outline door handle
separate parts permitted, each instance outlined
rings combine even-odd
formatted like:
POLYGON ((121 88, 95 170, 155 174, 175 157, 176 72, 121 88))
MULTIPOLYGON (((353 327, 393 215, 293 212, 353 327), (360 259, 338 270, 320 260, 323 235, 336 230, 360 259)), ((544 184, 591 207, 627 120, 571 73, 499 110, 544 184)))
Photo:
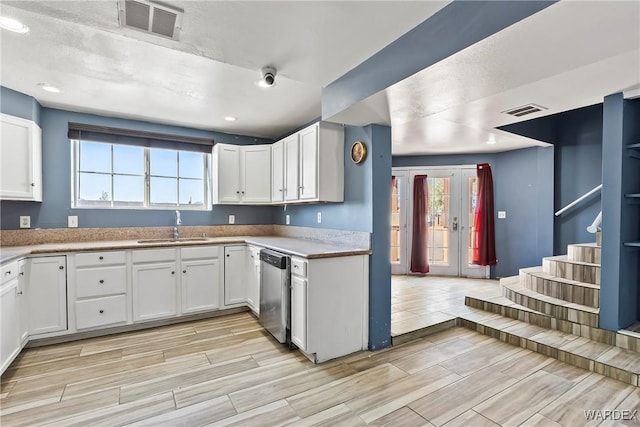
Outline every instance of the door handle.
POLYGON ((453 218, 452 229, 453 231, 457 231, 458 227, 458 218, 456 217, 453 218))

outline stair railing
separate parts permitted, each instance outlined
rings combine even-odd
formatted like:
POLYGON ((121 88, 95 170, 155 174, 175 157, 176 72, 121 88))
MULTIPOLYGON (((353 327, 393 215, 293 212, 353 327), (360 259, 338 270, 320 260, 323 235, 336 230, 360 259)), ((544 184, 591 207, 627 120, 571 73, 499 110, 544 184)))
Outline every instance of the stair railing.
POLYGON ((594 220, 592 224, 585 229, 590 233, 595 234, 598 230, 602 220, 602 211, 600 211, 596 218, 594 220))
POLYGON ((555 211, 555 216, 558 216, 567 211, 573 207, 593 194, 601 190, 602 186, 602 184, 601 184, 586 193, 556 212, 555 211))

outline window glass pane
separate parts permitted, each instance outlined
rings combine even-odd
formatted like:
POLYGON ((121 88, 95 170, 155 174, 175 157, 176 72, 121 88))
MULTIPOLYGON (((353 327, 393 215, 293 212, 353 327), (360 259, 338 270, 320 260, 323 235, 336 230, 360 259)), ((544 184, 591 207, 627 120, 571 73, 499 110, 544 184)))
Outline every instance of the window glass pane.
POLYGON ((177 151, 160 149, 150 149, 150 174, 157 176, 170 176, 177 177, 177 151))
POLYGON ((91 172, 102 172, 111 173, 111 144, 96 143, 85 141, 80 141, 80 165, 79 169, 82 171, 91 172))
POLYGON ((125 174, 144 175, 144 148, 142 147, 119 145, 113 145, 113 172, 116 173, 125 174))
POLYGON ((173 178, 165 178, 151 177, 150 182, 150 204, 177 204, 178 200, 177 183, 177 179, 173 178))
POLYGON ((133 206, 141 206, 144 202, 144 176, 130 176, 114 175, 114 181, 113 198, 115 202, 117 202, 125 208, 127 203, 133 206))
POLYGON ((79 201, 111 201, 111 175, 107 174, 79 173, 79 201))
POLYGON ((204 154, 195 152, 179 152, 179 169, 180 177, 189 178, 195 178, 202 179, 204 172, 204 154))
POLYGON ((203 180, 184 179, 180 179, 179 184, 179 193, 180 195, 179 200, 180 204, 203 205, 204 203, 204 185, 203 180))

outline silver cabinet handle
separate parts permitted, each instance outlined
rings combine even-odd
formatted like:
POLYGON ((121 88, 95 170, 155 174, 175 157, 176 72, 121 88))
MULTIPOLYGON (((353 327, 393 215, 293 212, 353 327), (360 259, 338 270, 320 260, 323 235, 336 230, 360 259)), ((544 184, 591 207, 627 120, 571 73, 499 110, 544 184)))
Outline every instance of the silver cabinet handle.
POLYGON ((35 183, 31 183, 30 186, 35 187, 35 183))
POLYGON ((17 295, 22 295, 23 293, 23 291, 19 291, 18 293, 17 291, 17 295))
POLYGON ((6 270, 5 275, 10 275, 11 273, 10 269, 9 271, 7 271, 6 270))
POLYGON ((101 314, 105 313, 104 312, 104 310, 100 309, 99 312, 101 314))
POLYGON ((104 280, 100 279, 102 280, 99 280, 100 285, 101 284, 104 284, 104 280))
POLYGON ((59 270, 63 270, 64 268, 64 266, 59 266, 59 270))

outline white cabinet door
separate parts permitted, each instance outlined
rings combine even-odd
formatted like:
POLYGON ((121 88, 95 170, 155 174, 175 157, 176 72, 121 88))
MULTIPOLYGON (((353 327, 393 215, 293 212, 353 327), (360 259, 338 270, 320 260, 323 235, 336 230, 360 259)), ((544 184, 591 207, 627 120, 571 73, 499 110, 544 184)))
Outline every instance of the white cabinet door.
POLYGON ((229 246, 225 247, 224 270, 225 281, 224 286, 224 299, 225 305, 229 305, 241 303, 246 303, 245 272, 245 246, 229 246))
MULTIPOLYGON (((300 178, 299 189, 299 199, 303 200, 310 199, 316 199, 318 196, 318 124, 307 128, 299 133, 299 147, 300 153, 299 174, 300 178)), ((336 165, 337 168, 343 165, 336 165)))
POLYGON ((0 339, 0 372, 3 372, 16 356, 20 348, 17 323, 18 315, 17 299, 18 279, 15 277, 3 285, 0 291, 0 330, 1 334, 0 339))
POLYGON ((42 201, 42 178, 41 129, 32 121, 8 115, 2 113, 0 128, 0 199, 13 200, 19 200, 42 201))
POLYGON ((271 202, 271 147, 268 145, 256 145, 254 146, 245 146, 241 147, 241 161, 240 165, 241 183, 241 200, 244 202, 257 203, 267 203, 271 202))
POLYGON ((284 140, 280 140, 272 145, 271 165, 272 177, 272 184, 271 193, 272 197, 271 201, 275 203, 282 202, 284 201, 284 192, 285 184, 284 179, 285 175, 284 140))
POLYGON ((29 259, 27 276, 30 298, 28 298, 29 304, 29 329, 31 335, 62 331, 67 330, 67 307, 66 284, 66 256, 55 256, 53 257, 41 257, 29 259))
POLYGON ((219 295, 220 293, 219 280, 219 259, 205 259, 199 260, 182 261, 182 268, 181 284, 182 292, 182 313, 189 313, 217 309, 220 307, 219 295))
POLYGON ((139 264, 134 264, 132 268, 133 276, 132 286, 133 312, 133 317, 134 321, 142 321, 170 317, 177 315, 177 287, 178 285, 175 262, 163 262, 161 263, 139 264))
POLYGON ((302 350, 305 351, 307 347, 307 280, 297 276, 291 276, 291 341, 302 350))
POLYGON ((213 193, 214 203, 238 203, 241 199, 241 191, 239 167, 240 165, 240 146, 225 144, 216 144, 213 151, 214 165, 214 195, 213 193))
POLYGON ((260 262, 259 257, 260 247, 250 246, 246 248, 246 261, 245 270, 247 274, 246 281, 246 291, 247 289, 246 300, 248 305, 254 312, 259 313, 260 299, 260 262))
POLYGON ((26 264, 23 260, 18 263, 19 267, 19 271, 17 293, 17 306, 18 316, 17 320, 19 343, 25 343, 29 335, 29 312, 28 289, 28 284, 25 273, 26 273, 26 264))
POLYGON ((284 149, 285 157, 284 174, 285 186, 284 190, 285 196, 285 201, 291 201, 298 200, 299 191, 299 155, 298 134, 294 134, 284 139, 284 149))

